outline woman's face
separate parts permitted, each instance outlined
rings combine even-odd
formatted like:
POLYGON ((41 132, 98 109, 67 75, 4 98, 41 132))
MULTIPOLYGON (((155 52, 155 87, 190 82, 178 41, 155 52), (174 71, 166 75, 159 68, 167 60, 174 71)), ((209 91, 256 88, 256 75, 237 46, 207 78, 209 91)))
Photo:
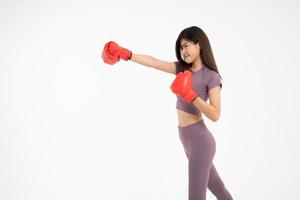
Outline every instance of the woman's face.
POLYGON ((181 48, 180 49, 181 57, 185 62, 189 64, 194 62, 196 58, 200 56, 200 48, 199 43, 195 44, 191 41, 185 39, 181 39, 180 44, 181 48))

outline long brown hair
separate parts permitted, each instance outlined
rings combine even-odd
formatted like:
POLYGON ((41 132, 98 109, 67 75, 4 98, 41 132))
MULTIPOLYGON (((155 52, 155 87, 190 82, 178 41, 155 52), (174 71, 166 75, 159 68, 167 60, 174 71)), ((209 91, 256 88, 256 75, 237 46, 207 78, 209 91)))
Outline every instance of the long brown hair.
POLYGON ((181 46, 180 43, 181 39, 184 39, 192 42, 197 45, 198 41, 201 48, 200 51, 200 55, 203 63, 205 66, 218 73, 220 77, 221 77, 218 70, 213 54, 209 40, 207 36, 204 31, 200 28, 196 26, 193 26, 183 29, 177 38, 175 47, 176 55, 177 59, 180 64, 180 66, 179 71, 183 71, 191 68, 192 67, 192 63, 189 64, 184 61, 181 56, 180 51, 181 46))

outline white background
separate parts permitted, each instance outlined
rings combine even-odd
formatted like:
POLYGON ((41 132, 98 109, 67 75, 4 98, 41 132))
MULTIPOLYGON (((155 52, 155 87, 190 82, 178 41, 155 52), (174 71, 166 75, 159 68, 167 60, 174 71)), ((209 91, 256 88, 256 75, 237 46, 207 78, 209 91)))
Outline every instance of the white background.
MULTIPOLYGON (((100 55, 104 45, 108 40, 113 40, 136 53, 146 54, 168 61, 175 61, 175 42, 181 30, 192 25, 201 27, 209 37, 218 68, 223 79, 221 119, 214 123, 205 118, 206 124, 215 137, 217 146, 214 163, 227 188, 236 200, 278 200, 299 198, 300 163, 299 158, 299 132, 300 106, 299 86, 300 4, 296 1, 234 1, 214 4, 207 1, 71 1, 0 1, 0 199, 6 200, 103 199, 109 200, 126 199, 146 200, 163 199, 181 200, 188 199, 188 175, 187 160, 178 136, 176 109, 176 96, 168 89, 175 76, 131 62, 122 61, 112 66, 103 63, 100 55)), ((207 200, 216 199, 208 189, 207 200)))

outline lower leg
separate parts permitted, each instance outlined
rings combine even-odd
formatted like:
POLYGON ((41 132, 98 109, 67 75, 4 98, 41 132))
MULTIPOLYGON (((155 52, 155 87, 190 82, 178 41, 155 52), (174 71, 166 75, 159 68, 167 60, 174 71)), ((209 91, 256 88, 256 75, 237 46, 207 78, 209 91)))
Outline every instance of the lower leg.
POLYGON ((215 167, 213 163, 210 170, 210 172, 208 186, 209 190, 216 196, 217 200, 233 200, 232 196, 231 195, 226 188, 218 173, 217 172, 215 167))

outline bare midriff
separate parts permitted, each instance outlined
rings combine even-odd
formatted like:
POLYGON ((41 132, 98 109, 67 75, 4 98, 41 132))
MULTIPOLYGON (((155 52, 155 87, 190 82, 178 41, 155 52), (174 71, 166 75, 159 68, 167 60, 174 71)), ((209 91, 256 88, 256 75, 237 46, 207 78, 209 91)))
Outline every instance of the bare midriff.
POLYGON ((203 118, 201 116, 188 113, 181 110, 177 109, 178 117, 178 127, 184 127, 197 122, 201 120, 203 120, 203 118))

